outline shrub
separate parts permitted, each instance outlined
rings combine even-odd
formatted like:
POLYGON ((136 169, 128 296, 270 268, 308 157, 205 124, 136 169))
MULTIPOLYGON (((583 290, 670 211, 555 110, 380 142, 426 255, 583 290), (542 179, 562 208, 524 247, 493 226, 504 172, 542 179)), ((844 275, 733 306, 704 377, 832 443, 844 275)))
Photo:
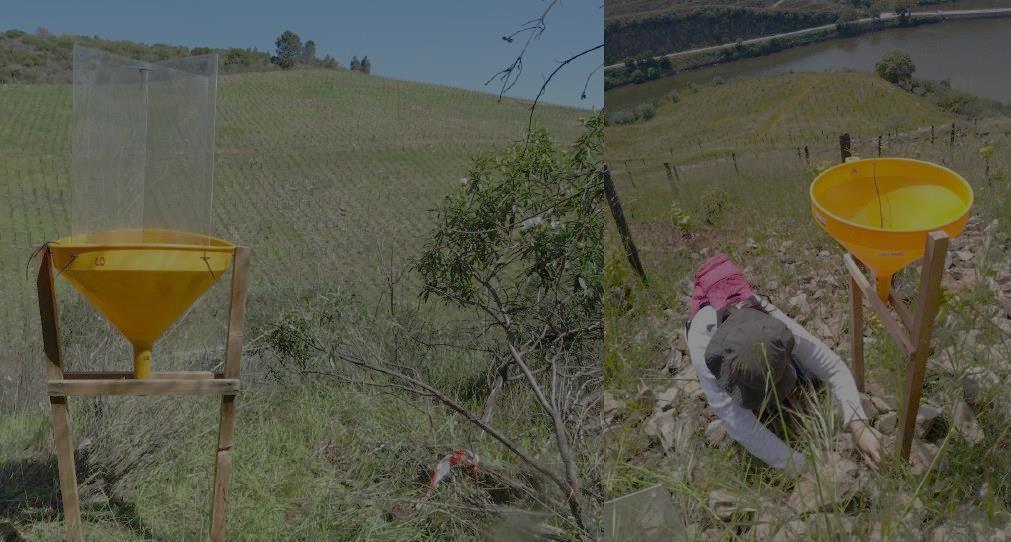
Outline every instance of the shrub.
POLYGON ((721 219, 728 207, 730 196, 724 189, 711 188, 703 193, 702 198, 703 215, 707 224, 714 225, 721 219))
POLYGON ((879 59, 875 65, 876 72, 879 76, 893 84, 904 87, 909 84, 915 71, 915 66, 909 54, 896 50, 885 54, 879 59))
POLYGON ((676 201, 672 204, 671 211, 671 221, 673 224, 683 236, 690 236, 693 226, 690 215, 687 214, 676 201))
POLYGON ((938 99, 937 104, 940 108, 958 115, 973 118, 981 116, 982 108, 978 98, 967 92, 963 91, 958 91, 938 99))
POLYGON ((622 110, 609 114, 607 117, 608 124, 619 125, 634 123, 637 119, 635 113, 629 110, 622 110))
POLYGON ((631 73, 631 78, 632 82, 637 84, 645 81, 645 76, 641 69, 636 69, 631 73))
POLYGON ((659 77, 660 73, 659 69, 654 66, 650 66, 647 71, 647 75, 648 79, 653 80, 657 79, 659 77))
POLYGON ((635 107, 634 111, 636 117, 644 121, 649 120, 655 115, 655 107, 651 104, 647 103, 645 104, 641 104, 635 107))
POLYGON ((678 90, 674 89, 676 90, 672 90, 666 94, 666 99, 671 102, 674 103, 678 102, 680 96, 678 90))

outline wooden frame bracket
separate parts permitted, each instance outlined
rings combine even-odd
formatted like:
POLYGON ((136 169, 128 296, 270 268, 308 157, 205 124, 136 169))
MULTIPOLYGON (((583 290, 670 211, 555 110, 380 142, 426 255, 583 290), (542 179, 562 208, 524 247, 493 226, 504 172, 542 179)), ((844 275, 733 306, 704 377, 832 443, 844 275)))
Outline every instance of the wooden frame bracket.
POLYGON ((863 300, 871 308, 881 321, 885 328, 907 355, 907 364, 903 400, 899 413, 899 431, 896 449, 897 456, 903 460, 908 460, 925 376, 926 360, 930 353, 934 321, 940 305, 940 288, 949 240, 948 235, 942 231, 934 231, 927 234, 916 309, 912 312, 890 289, 888 305, 879 298, 874 287, 862 272, 851 254, 843 255, 844 264, 850 276, 850 321, 852 361, 852 369, 859 391, 864 392, 863 325, 863 300), (889 307, 895 310, 898 320, 892 316, 889 307))
POLYGON ((53 428, 67 541, 83 542, 83 534, 74 458, 74 448, 67 402, 68 396, 145 395, 222 395, 210 522, 211 539, 215 542, 223 541, 237 398, 239 392, 241 352, 243 343, 250 254, 249 247, 235 247, 233 257, 227 340, 223 372, 191 371, 153 373, 151 379, 135 380, 132 372, 64 372, 59 338, 58 311, 55 294, 52 256, 48 248, 44 250, 37 278, 37 286, 44 351, 47 363, 48 393, 53 412, 53 428))

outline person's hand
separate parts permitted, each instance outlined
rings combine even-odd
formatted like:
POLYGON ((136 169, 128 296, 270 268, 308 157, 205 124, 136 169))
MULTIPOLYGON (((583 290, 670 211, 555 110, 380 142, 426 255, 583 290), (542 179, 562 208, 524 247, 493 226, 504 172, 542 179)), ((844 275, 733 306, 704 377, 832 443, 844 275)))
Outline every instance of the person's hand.
POLYGON ((863 420, 853 420, 850 424, 854 444, 864 459, 872 466, 876 468, 880 466, 881 456, 881 449, 882 435, 863 420))

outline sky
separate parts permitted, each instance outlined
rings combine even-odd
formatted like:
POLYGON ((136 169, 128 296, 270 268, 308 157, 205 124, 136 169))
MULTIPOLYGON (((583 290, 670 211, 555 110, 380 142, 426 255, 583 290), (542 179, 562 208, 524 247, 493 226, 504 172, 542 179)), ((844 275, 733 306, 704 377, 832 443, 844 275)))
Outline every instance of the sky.
MULTIPOLYGON (((273 51, 276 37, 288 29, 317 44, 317 57, 329 54, 346 67, 353 56, 368 56, 375 75, 497 93, 500 87, 484 83, 516 58, 527 36, 522 34, 509 44, 501 38, 542 14, 550 0, 398 0, 394 1, 256 0, 87 0, 0 0, 0 30, 16 28, 31 32, 41 25, 54 34, 98 35, 103 38, 190 46, 257 48, 262 51, 273 51)), ((521 77, 507 96, 532 99, 559 62, 577 53, 603 43, 603 0, 562 0, 547 14, 545 33, 528 48, 521 77)), ((541 101, 584 108, 603 107, 602 48, 567 65, 552 80, 541 101), (580 97, 589 76, 585 100, 580 97)))

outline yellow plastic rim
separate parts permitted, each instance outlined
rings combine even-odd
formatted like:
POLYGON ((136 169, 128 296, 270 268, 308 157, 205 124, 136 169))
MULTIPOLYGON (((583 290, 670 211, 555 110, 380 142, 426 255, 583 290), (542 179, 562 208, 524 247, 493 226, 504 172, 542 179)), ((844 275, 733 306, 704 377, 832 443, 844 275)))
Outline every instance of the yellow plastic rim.
POLYGON ((927 234, 932 231, 943 231, 952 238, 960 234, 968 220, 974 198, 971 186, 959 175, 950 169, 924 161, 902 158, 877 158, 850 161, 828 169, 816 177, 809 189, 812 215, 819 225, 873 272, 879 297, 886 302, 892 275, 922 256, 927 234))
POLYGON ((212 285, 229 269, 235 246, 226 241, 201 235, 161 230, 117 230, 66 238, 49 243, 53 265, 58 275, 62 276, 87 298, 134 345, 135 377, 146 378, 151 374, 151 348, 161 335, 212 285), (141 238, 152 242, 137 242, 141 238))

